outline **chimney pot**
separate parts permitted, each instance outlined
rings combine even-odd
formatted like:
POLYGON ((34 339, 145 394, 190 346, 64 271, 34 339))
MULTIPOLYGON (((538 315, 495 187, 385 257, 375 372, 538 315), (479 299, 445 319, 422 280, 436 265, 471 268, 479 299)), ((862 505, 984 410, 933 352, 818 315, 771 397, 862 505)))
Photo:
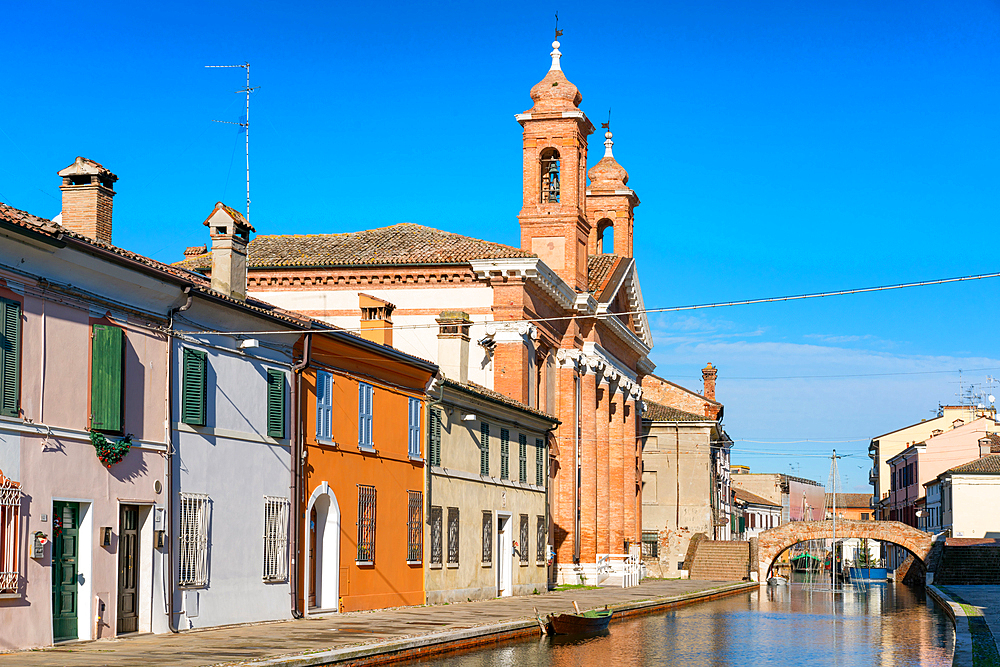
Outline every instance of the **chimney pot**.
POLYGON ((247 293, 247 274, 246 269, 247 247, 250 241, 250 233, 256 232, 242 214, 218 201, 216 206, 204 223, 209 229, 212 242, 211 288, 237 300, 245 300, 247 293))
POLYGON ((112 199, 116 193, 113 188, 118 177, 100 164, 92 160, 78 156, 73 164, 59 171, 58 175, 62 178, 62 205, 61 222, 62 226, 76 233, 108 244, 112 244, 112 199))
POLYGON ((464 383, 468 380, 470 330, 472 323, 468 313, 461 311, 442 311, 436 320, 439 325, 438 364, 445 376, 453 380, 464 383))
POLYGON ((709 362, 702 372, 704 389, 703 390, 703 395, 710 400, 714 401, 716 400, 716 396, 715 392, 716 386, 717 369, 709 362))

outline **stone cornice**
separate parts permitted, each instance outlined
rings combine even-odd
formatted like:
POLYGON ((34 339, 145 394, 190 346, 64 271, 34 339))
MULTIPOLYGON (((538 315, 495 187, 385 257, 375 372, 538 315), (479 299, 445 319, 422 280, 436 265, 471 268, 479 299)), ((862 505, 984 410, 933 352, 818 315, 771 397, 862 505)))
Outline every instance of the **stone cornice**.
POLYGON ((477 278, 487 281, 491 276, 516 277, 530 281, 551 297, 560 307, 566 310, 575 310, 579 294, 538 258, 504 258, 494 259, 471 260, 470 265, 477 278))

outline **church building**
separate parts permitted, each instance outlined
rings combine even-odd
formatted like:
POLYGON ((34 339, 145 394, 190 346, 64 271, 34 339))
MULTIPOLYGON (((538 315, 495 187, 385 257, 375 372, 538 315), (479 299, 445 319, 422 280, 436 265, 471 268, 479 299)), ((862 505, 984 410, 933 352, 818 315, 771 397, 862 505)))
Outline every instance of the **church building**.
MULTIPOLYGON (((587 172, 588 138, 596 129, 580 107, 582 96, 561 70, 559 43, 554 41, 549 71, 531 90, 532 107, 514 117, 523 129, 523 204, 519 214, 522 244, 517 248, 409 223, 347 233, 307 235, 257 235, 246 247, 247 291, 250 296, 359 332, 363 337, 436 362, 451 382, 495 391, 560 421, 548 438, 549 543, 554 550, 552 577, 556 582, 597 584, 600 555, 619 554, 640 541, 642 527, 641 382, 654 368, 648 357, 653 344, 633 256, 635 192, 628 187, 628 173, 613 157, 611 131, 605 133, 605 156, 587 172)), ((180 267, 210 273, 212 256, 203 248, 189 248, 180 267)))

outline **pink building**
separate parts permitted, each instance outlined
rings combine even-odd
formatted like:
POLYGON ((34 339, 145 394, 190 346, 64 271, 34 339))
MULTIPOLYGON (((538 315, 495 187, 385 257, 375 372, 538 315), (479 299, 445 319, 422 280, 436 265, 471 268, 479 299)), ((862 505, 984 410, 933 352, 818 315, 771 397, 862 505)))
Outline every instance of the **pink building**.
POLYGON ((889 512, 888 519, 902 522, 917 527, 916 503, 924 496, 924 485, 948 469, 976 459, 989 452, 990 445, 987 436, 1000 430, 996 422, 990 417, 980 417, 971 422, 948 431, 933 431, 930 438, 911 445, 887 461, 890 471, 889 512), (981 452, 982 447, 981 440, 986 440, 985 452, 981 452))

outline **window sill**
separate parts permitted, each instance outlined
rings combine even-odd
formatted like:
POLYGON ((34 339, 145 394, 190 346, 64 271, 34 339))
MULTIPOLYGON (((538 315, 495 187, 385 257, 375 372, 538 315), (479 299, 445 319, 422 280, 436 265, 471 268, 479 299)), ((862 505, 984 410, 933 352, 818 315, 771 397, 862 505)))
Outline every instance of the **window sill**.
POLYGON ((491 568, 492 566, 492 562, 484 562, 480 565, 484 568, 491 568))
POLYGON ((428 566, 429 569, 433 569, 437 570, 442 569, 442 564, 440 563, 430 563, 428 566))
POLYGON ((355 563, 357 566, 370 567, 374 566, 374 561, 357 561, 356 559, 355 563))
POLYGON ((411 566, 415 565, 420 566, 418 565, 422 565, 423 561, 421 560, 408 560, 407 559, 406 564, 411 566))
POLYGON ((358 450, 363 453, 376 454, 378 453, 374 446, 367 446, 358 444, 358 450))
POLYGON ((520 564, 521 567, 527 567, 529 566, 529 562, 527 561, 521 561, 520 564))
POLYGON ((178 584, 178 588, 186 590, 204 589, 208 587, 207 581, 204 583, 196 583, 182 584, 178 584))
POLYGON ((0 593, 0 599, 21 599, 22 595, 18 593, 14 592, 15 593, 0 593))
POLYGON ((418 455, 409 454, 409 460, 413 462, 424 462, 424 458, 418 455))
POLYGON ((331 439, 325 439, 316 437, 316 444, 318 445, 335 448, 339 448, 339 444, 335 441, 331 439))
POLYGON ((447 566, 450 569, 455 569, 459 568, 459 563, 448 563, 447 566))
POLYGON ((535 565, 539 567, 544 567, 548 564, 544 561, 536 561, 535 565))

